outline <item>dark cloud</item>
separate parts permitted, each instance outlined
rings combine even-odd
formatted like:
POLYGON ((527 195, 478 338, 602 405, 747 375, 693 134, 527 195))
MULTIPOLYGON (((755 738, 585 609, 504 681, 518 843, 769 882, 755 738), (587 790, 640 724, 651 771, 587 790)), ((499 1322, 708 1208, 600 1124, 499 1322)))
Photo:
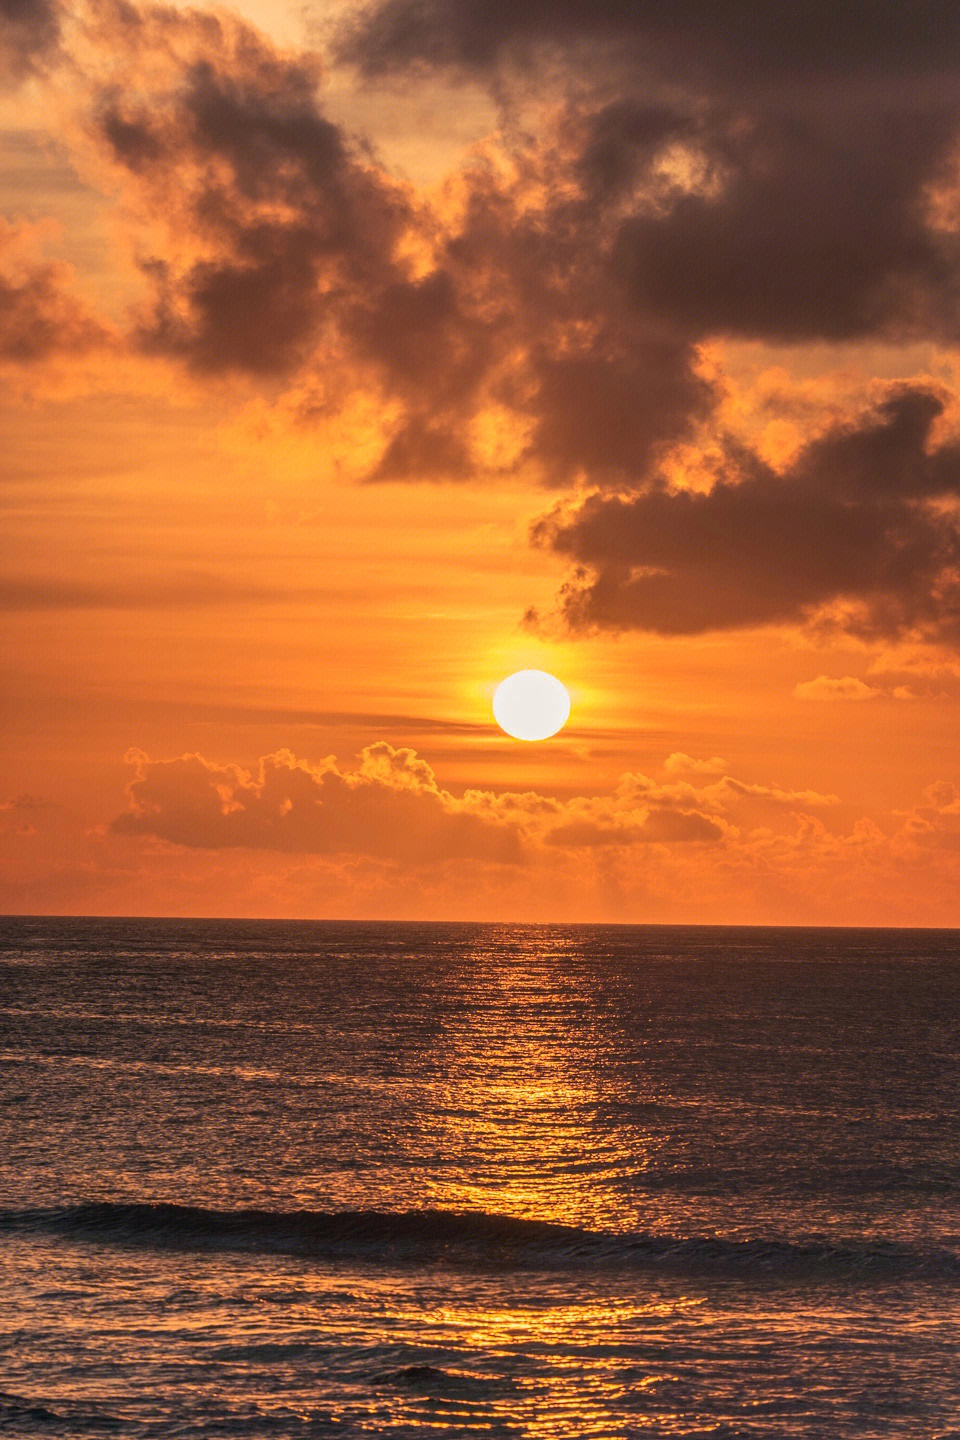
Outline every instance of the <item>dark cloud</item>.
POLYGON ((703 126, 692 107, 685 107, 680 103, 668 104, 623 97, 587 112, 586 124, 574 125, 573 142, 576 156, 574 173, 584 192, 585 198, 594 205, 615 202, 629 196, 640 179, 649 188, 656 159, 671 142, 699 140, 703 126))
POLYGON ((518 0, 510 6, 495 0, 378 0, 350 18, 340 34, 341 52, 371 72, 402 69, 414 64, 455 67, 487 73, 508 59, 529 59, 532 49, 540 45, 567 47, 585 39, 606 41, 671 72, 769 74, 777 77, 870 74, 915 76, 949 70, 960 44, 960 19, 954 7, 931 0, 848 0, 847 4, 817 9, 772 4, 767 0, 732 0, 719 6, 711 0, 596 0, 587 7, 578 0, 518 0))
POLYGON ((454 430, 442 422, 417 412, 405 418, 391 438, 383 455, 368 478, 374 480, 467 479, 474 473, 467 444, 454 430))
POLYGON ((450 269, 437 268, 425 276, 394 281, 368 300, 358 295, 350 323, 351 334, 359 349, 384 370, 391 388, 421 398, 427 386, 435 393, 435 407, 440 410, 475 388, 483 370, 488 348, 472 330, 482 322, 468 313, 455 276, 450 269), (446 361, 438 374, 436 358, 441 353, 446 361))
MULTIPOLYGON (((872 336, 936 335, 954 341, 960 333, 957 236, 930 227, 923 186, 936 180, 957 138, 959 108, 955 100, 927 107, 907 97, 878 106, 872 98, 762 105, 744 123, 744 106, 717 112, 702 124, 699 162, 716 184, 674 195, 664 205, 641 208, 621 222, 610 261, 635 305, 697 335, 741 335, 779 342, 815 339, 832 341, 872 336)), ((622 167, 633 148, 624 120, 622 167)))
POLYGON ((0 0, 0 78, 19 80, 36 68, 39 62, 54 53, 58 47, 60 36, 60 7, 55 0, 0 0))
MULTIPOLYGON (((458 480, 527 466, 550 484, 634 491, 673 444, 696 440, 715 413, 721 389, 705 367, 703 345, 719 336, 782 342, 960 339, 960 231, 947 220, 956 202, 960 88, 956 83, 960 19, 933 3, 858 2, 817 16, 758 3, 527 3, 505 7, 482 0, 385 0, 354 19, 342 50, 371 70, 422 64, 467 66, 507 84, 498 66, 524 52, 523 85, 551 100, 503 129, 496 160, 474 155, 441 205, 415 195, 324 114, 317 58, 280 51, 239 19, 103 0, 100 41, 106 62, 94 81, 89 123, 151 230, 139 253, 152 298, 139 320, 138 343, 208 374, 242 372, 266 385, 296 375, 306 424, 360 390, 381 400, 379 445, 365 448, 366 478, 458 480), (496 422, 510 443, 484 447, 477 437, 496 422), (554 46, 549 65, 533 65, 541 42, 554 46)), ((762 508, 762 466, 742 457, 743 479, 750 468, 762 508)))
MULTIPOLYGON (((611 278, 638 314, 667 321, 677 339, 723 334, 782 340, 839 339, 881 334, 935 334, 955 340, 960 332, 957 231, 929 226, 929 186, 957 186, 953 166, 960 122, 960 13, 933 0, 866 0, 815 12, 749 0, 728 5, 652 0, 598 0, 593 6, 532 0, 506 7, 486 0, 386 0, 361 12, 341 39, 344 53, 370 70, 399 69, 412 64, 465 67, 499 80, 507 59, 526 58, 525 84, 537 87, 539 75, 554 93, 567 83, 574 97, 566 174, 554 180, 580 183, 585 204, 578 221, 581 242, 595 245, 596 210, 606 212, 606 263, 611 278), (537 46, 553 47, 555 64, 535 63, 537 46), (581 41, 611 42, 585 55, 581 41)), ((550 230, 562 235, 559 205, 550 230)))
POLYGON ((529 408, 534 422, 532 450, 550 479, 561 484, 581 478, 614 485, 637 479, 659 448, 684 436, 710 408, 714 396, 710 385, 694 373, 694 350, 685 338, 643 332, 643 328, 612 321, 577 352, 573 347, 565 353, 544 345, 536 346, 532 356, 536 388, 529 408))
POLYGON ((404 401, 404 414, 371 478, 379 480, 465 479, 474 473, 464 422, 479 404, 494 356, 502 344, 507 327, 497 315, 483 315, 470 300, 469 289, 451 265, 442 263, 426 276, 398 279, 372 295, 358 294, 343 324, 357 356, 378 374, 385 392, 404 401))
MULTIPOLYGON (((101 46, 112 55, 113 74, 96 82, 89 124, 152 230, 168 233, 140 263, 156 297, 141 320, 138 341, 145 349, 182 358, 200 373, 245 372, 266 382, 285 375, 315 376, 335 398, 339 386, 377 389, 384 398, 384 447, 368 472, 374 479, 464 479, 485 468, 474 441, 477 418, 492 408, 508 414, 521 436, 495 470, 531 462, 551 484, 583 477, 615 481, 633 477, 662 446, 687 435, 714 403, 713 389, 697 372, 696 337, 646 310, 624 304, 629 282, 612 267, 608 217, 602 201, 570 195, 569 135, 517 157, 515 173, 479 161, 463 176, 461 207, 441 221, 321 113, 318 68, 312 57, 283 54, 239 21, 120 4, 106 11, 101 46)), ((688 125, 686 116, 667 110, 623 121, 630 143, 654 145, 688 125)), ((599 184, 616 165, 599 127, 596 135, 578 135, 587 152, 579 171, 595 165, 599 184)))
POLYGON ((223 18, 125 6, 110 13, 102 42, 117 53, 116 77, 98 91, 91 125, 115 165, 125 172, 142 209, 169 227, 169 245, 142 264, 157 286, 157 306, 141 327, 141 340, 148 348, 181 356, 199 371, 244 371, 265 376, 284 373, 305 363, 325 327, 336 323, 345 305, 358 291, 375 294, 396 278, 393 250, 409 220, 406 194, 361 154, 321 112, 317 96, 319 69, 313 56, 281 54, 247 25, 223 18), (150 87, 124 82, 126 66, 132 83, 140 52, 164 46, 167 66, 153 64, 150 87))
MULTIPOLYGON (((688 436, 715 404, 715 388, 698 370, 697 337, 628 303, 623 280, 611 267, 607 213, 571 192, 565 140, 559 150, 525 156, 512 178, 480 165, 466 177, 466 202, 457 223, 446 231, 439 253, 448 296, 443 344, 424 335, 422 384, 417 402, 435 417, 431 425, 415 419, 401 453, 422 451, 422 432, 466 473, 478 467, 469 444, 470 423, 485 406, 500 406, 526 435, 513 463, 531 463, 549 484, 564 485, 585 477, 614 485, 636 477, 663 447, 688 436)), ((384 337, 396 331, 389 319, 378 331, 384 337)))
POLYGON ((826 614, 861 635, 893 637, 913 632, 951 640, 960 637, 960 448, 955 443, 929 451, 931 428, 943 405, 937 394, 918 388, 900 388, 859 424, 841 425, 806 447, 785 473, 777 473, 748 453, 732 459, 728 473, 707 493, 671 490, 658 481, 631 495, 595 493, 570 512, 560 509, 537 524, 535 537, 578 565, 561 594, 562 615, 571 628, 641 629, 673 635, 808 620, 826 614))

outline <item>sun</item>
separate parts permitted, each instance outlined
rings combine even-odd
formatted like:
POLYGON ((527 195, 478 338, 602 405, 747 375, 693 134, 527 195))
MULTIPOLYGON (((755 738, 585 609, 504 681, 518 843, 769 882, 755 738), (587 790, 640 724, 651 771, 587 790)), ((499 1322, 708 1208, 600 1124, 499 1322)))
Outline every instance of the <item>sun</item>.
POLYGON ((561 682, 551 674, 540 670, 522 670, 511 675, 502 681, 495 691, 493 699, 493 713, 498 724, 506 733, 517 739, 528 741, 543 740, 557 733, 568 721, 571 705, 570 696, 561 682))

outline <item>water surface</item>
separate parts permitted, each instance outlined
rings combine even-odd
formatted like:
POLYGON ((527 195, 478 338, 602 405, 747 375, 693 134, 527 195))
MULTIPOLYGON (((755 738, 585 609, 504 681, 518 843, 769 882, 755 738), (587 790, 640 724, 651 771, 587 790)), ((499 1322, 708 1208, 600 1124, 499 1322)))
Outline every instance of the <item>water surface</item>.
POLYGON ((0 1259, 6 1303, 0 1313, 0 1425, 12 1434, 253 1437, 322 1435, 823 1437, 828 1440, 960 1438, 960 935, 954 932, 15 919, 0 928, 0 1259))

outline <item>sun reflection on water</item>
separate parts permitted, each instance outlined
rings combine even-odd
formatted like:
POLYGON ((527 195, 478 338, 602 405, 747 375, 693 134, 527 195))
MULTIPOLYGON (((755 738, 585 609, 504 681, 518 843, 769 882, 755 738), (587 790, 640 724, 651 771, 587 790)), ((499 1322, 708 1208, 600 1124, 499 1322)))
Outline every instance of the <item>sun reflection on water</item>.
POLYGON ((501 934, 496 945, 475 948, 460 977, 465 999, 440 1041, 437 1114, 443 1117, 443 1134, 435 1138, 447 1162, 428 1176, 429 1203, 439 1208, 482 1210, 588 1228, 617 1229, 617 1216, 611 1213, 611 1182, 620 1183, 652 1164, 660 1143, 656 1130, 626 1119, 615 1127, 596 1124, 598 1110, 617 1102, 618 1084, 614 1035, 605 1033, 580 976, 574 983, 567 972, 576 955, 574 943, 553 933, 517 929, 512 946, 501 934))

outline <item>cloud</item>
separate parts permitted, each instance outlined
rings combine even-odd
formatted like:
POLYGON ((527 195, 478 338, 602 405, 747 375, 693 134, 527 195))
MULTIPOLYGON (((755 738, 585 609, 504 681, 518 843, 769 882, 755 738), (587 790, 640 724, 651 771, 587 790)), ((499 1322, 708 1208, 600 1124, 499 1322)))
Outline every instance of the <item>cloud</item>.
POLYGON ((149 896, 154 913, 502 919, 661 921, 665 923, 859 924, 867 913, 875 924, 954 924, 960 868, 960 793, 950 780, 930 785, 913 808, 852 818, 850 806, 803 789, 724 777, 693 783, 631 772, 608 793, 563 799, 534 793, 445 792, 426 763, 413 750, 370 745, 349 768, 329 759, 310 765, 281 750, 251 769, 194 755, 158 762, 135 750, 127 757, 134 769, 128 808, 111 826, 94 825, 67 806, 24 796, 0 805, 0 889, 9 910, 35 913, 43 894, 61 912, 137 913, 149 896))
POLYGON ((286 386, 298 424, 321 426, 363 394, 375 407, 374 443, 355 448, 354 472, 368 479, 457 481, 523 469, 550 484, 635 489, 673 446, 717 432, 723 380, 704 363, 704 346, 718 336, 797 341, 957 335, 958 245, 954 226, 941 222, 957 187, 950 165, 960 125, 956 87, 939 82, 941 47, 927 45, 927 28, 884 7, 866 37, 851 21, 830 16, 816 26, 772 19, 759 7, 594 6, 524 4, 516 7, 393 0, 353 16, 345 51, 368 70, 454 64, 499 77, 503 58, 523 52, 537 104, 472 153, 458 174, 428 197, 390 175, 368 146, 326 115, 318 57, 279 49, 245 22, 219 14, 102 0, 76 67, 86 75, 85 131, 123 199, 146 293, 131 338, 139 348, 184 364, 199 378, 240 377, 273 398, 286 386), (920 67, 929 78, 924 86, 902 83, 920 67))
MULTIPOLYGON (((368 73, 420 77, 425 68, 466 70, 489 81, 520 131, 538 136, 512 156, 528 183, 517 194, 487 193, 476 176, 460 245, 481 271, 496 254, 498 283, 530 317, 524 354, 513 389, 531 421, 529 453, 552 483, 582 482, 611 492, 644 484, 648 465, 715 415, 722 390, 701 365, 703 345, 718 338, 784 344, 930 338, 953 344, 960 333, 955 155, 960 129, 960 101, 949 44, 960 32, 956 16, 941 30, 933 9, 866 0, 815 18, 784 15, 747 0, 731 6, 601 3, 591 7, 531 0, 506 8, 486 0, 382 0, 351 16, 341 34, 341 53, 368 73), (508 198, 512 212, 509 233, 500 218, 508 198)), ((757 494, 757 529, 767 520, 758 466, 756 491, 741 492, 743 506, 757 494)), ((607 608, 600 584, 591 594, 594 610, 617 609, 624 588, 618 584, 607 608)), ((756 595, 740 597, 748 625, 756 595)), ((692 616, 680 626, 710 628, 692 616)), ((653 607, 654 580, 643 591, 653 607)))
POLYGON ((113 834, 153 836, 170 843, 202 849, 260 849, 304 854, 357 855, 414 867, 467 859, 482 863, 537 865, 537 857, 563 850, 736 843, 742 826, 795 811, 836 804, 836 796, 740 781, 727 775, 700 786, 670 779, 665 784, 641 773, 626 773, 610 794, 559 799, 538 794, 470 790, 458 797, 441 788, 430 766, 411 749, 378 742, 364 748, 354 769, 343 769, 332 757, 315 766, 283 750, 261 759, 255 772, 192 754, 169 760, 153 760, 137 749, 126 755, 136 774, 128 787, 129 809, 111 823, 113 834))
MULTIPOLYGON (((343 51, 370 73, 419 65, 466 67, 489 78, 501 96, 518 86, 521 140, 505 141, 513 182, 477 167, 462 178, 467 194, 458 232, 450 231, 441 252, 456 294, 468 293, 467 260, 475 297, 487 289, 487 310, 501 297, 511 299, 510 347, 489 346, 474 329, 475 354, 486 357, 486 385, 530 423, 525 457, 553 484, 581 482, 610 491, 637 485, 670 445, 701 437, 722 401, 722 385, 703 366, 703 346, 718 339, 781 343, 931 340, 953 344, 960 334, 960 244, 955 226, 960 96, 928 27, 881 2, 854 7, 870 20, 870 39, 848 18, 783 24, 755 4, 710 8, 604 3, 597 7, 453 5, 441 0, 387 0, 353 18, 343 51), (512 373, 497 370, 506 352, 512 373)), ((398 476, 409 475, 440 453, 450 474, 463 474, 473 457, 457 444, 456 406, 439 433, 414 429, 394 460, 398 476)))
POLYGON ((534 539, 573 561, 576 568, 559 595, 560 616, 571 630, 632 629, 679 635, 788 623, 820 622, 868 638, 892 638, 909 635, 954 641, 960 636, 960 449, 955 442, 930 450, 932 426, 943 410, 943 400, 931 390, 905 386, 897 388, 868 415, 834 428, 805 447, 786 470, 778 473, 749 453, 731 454, 725 472, 708 493, 671 489, 659 478, 633 493, 594 493, 571 507, 559 507, 535 525, 534 539))
POLYGON ((722 821, 694 810, 652 809, 635 818, 601 808, 593 814, 586 806, 583 814, 575 814, 546 833, 546 842, 550 845, 575 848, 611 845, 699 843, 714 844, 724 839, 730 830, 722 821))
POLYGON ((69 266, 55 262, 37 262, 30 256, 36 245, 38 227, 11 223, 0 217, 0 260, 5 268, 0 271, 0 360, 27 366, 45 361, 52 357, 82 354, 107 343, 110 338, 108 328, 72 293, 73 273, 69 266))
POLYGON ((857 677, 847 676, 835 679, 822 674, 815 679, 797 684, 793 693, 796 698, 808 700, 845 701, 860 701, 876 699, 883 694, 883 690, 868 685, 857 677))
POLYGON ((722 796, 733 796, 748 800, 760 801, 775 805, 795 808, 800 806, 807 807, 831 806, 839 803, 839 796, 807 789, 803 790, 786 789, 777 785, 748 784, 726 775, 713 789, 713 793, 722 796))
POLYGON ((754 0, 721 6, 605 1, 595 5, 525 3, 504 8, 484 0, 386 0, 368 7, 345 28, 341 51, 369 72, 452 66, 484 76, 503 94, 511 75, 521 88, 574 94, 581 139, 565 182, 580 179, 587 204, 577 218, 585 238, 589 208, 606 211, 606 264, 626 303, 689 336, 742 335, 780 340, 829 339, 907 332, 958 336, 956 234, 930 223, 931 189, 956 190, 952 170, 960 113, 954 58, 960 23, 931 5, 868 0, 824 14, 787 16, 754 0))
POLYGON ((0 801, 0 812, 32 812, 56 807, 57 802, 51 800, 47 798, 24 792, 9 799, 0 801))
POLYGON ((950 852, 960 852, 960 792, 952 782, 938 781, 925 788, 923 802, 908 812, 901 812, 903 823, 893 842, 899 850, 936 850, 950 852))
POLYGON ((55 0, 0 0, 0 78, 17 81, 38 67, 41 61, 53 55, 57 49, 60 37, 60 8, 55 0))
POLYGON ((726 774, 697 785, 688 780, 676 780, 675 773, 666 767, 668 782, 662 783, 642 773, 627 773, 620 778, 615 792, 620 807, 643 805, 663 809, 698 810, 718 817, 768 814, 782 808, 791 810, 829 807, 839 803, 838 796, 808 789, 798 790, 774 784, 747 782, 726 774))
MULTIPOLYGON (((651 476, 678 444, 723 443, 724 382, 714 356, 716 337, 770 342, 956 340, 960 324, 956 154, 960 98, 944 56, 960 22, 913 7, 861 0, 841 16, 776 17, 750 0, 728 7, 622 3, 493 6, 486 0, 386 0, 352 15, 339 51, 370 72, 456 66, 491 80, 504 102, 504 124, 429 196, 390 175, 370 145, 327 115, 319 57, 278 47, 245 22, 224 14, 100 0, 73 55, 84 132, 98 158, 99 178, 119 192, 145 292, 130 337, 134 347, 186 366, 200 379, 256 386, 297 424, 321 427, 363 397, 376 421, 349 463, 362 479, 456 481, 523 470, 554 485, 602 490, 597 506, 622 504, 625 530, 641 507, 660 526, 651 476)), ((68 346, 90 343, 92 321, 70 310, 54 273, 36 274, 5 302, 19 314, 10 344, 40 353, 56 331, 68 346)), ((737 484, 729 524, 761 529, 785 491, 761 458, 726 444, 726 472, 708 505, 714 516, 737 484)), ((601 562, 602 582, 573 585, 564 608, 574 623, 633 626, 633 601, 601 562)), ((768 623, 751 583, 725 600, 734 624, 768 623)), ((647 574, 637 604, 670 629, 654 594, 658 581, 647 574)), ((681 631, 708 628, 706 617, 680 614, 681 631)), ((808 603, 799 593, 782 607, 786 617, 808 603)), ((584 506, 577 527, 584 533, 598 516, 584 506)), ((38 22, 28 0, 7 0, 38 22)))
MULTIPOLYGON (((956 339, 956 244, 929 224, 922 201, 924 185, 934 184, 956 140, 957 106, 846 108, 813 99, 791 109, 762 100, 745 124, 741 107, 720 110, 703 124, 693 152, 714 183, 686 190, 664 205, 640 207, 621 222, 611 262, 634 304, 695 334, 754 337, 775 342, 927 334, 956 339), (846 159, 856 141, 857 161, 852 168, 846 159)), ((636 165, 628 132, 621 141, 625 164, 636 165)))
MULTIPOLYGON (((84 135, 83 168, 121 199, 127 239, 144 285, 129 339, 133 349, 184 364, 199 379, 239 378, 275 399, 285 386, 300 424, 318 426, 362 395, 374 401, 379 418, 378 445, 355 468, 376 480, 456 480, 527 467, 554 485, 588 476, 614 484, 631 477, 665 445, 688 437, 716 403, 715 384, 701 373, 694 337, 622 302, 622 282, 609 270, 609 218, 603 205, 580 203, 571 192, 571 167, 581 166, 578 145, 597 146, 570 121, 560 131, 516 143, 504 136, 473 156, 439 198, 428 199, 390 176, 369 147, 324 114, 322 69, 315 55, 280 50, 252 27, 230 16, 102 0, 73 59, 82 81, 77 132, 84 135)), ((650 123, 662 140, 687 122, 670 112, 650 123)))
POLYGON ((365 748, 358 769, 342 773, 331 760, 313 767, 283 750, 262 759, 255 774, 234 765, 219 765, 195 754, 168 761, 153 761, 137 750, 127 755, 137 772, 129 787, 131 810, 113 821, 113 833, 151 835, 177 844, 207 849, 242 848, 332 854, 356 853, 401 860, 412 866, 469 856, 503 862, 519 857, 515 832, 486 823, 440 790, 428 766, 411 751, 379 743, 365 748))
POLYGON ((7 612, 71 609, 84 610, 165 610, 196 607, 286 604, 299 603, 323 591, 299 586, 295 592, 288 586, 235 578, 212 571, 167 567, 163 573, 102 582, 81 578, 72 579, 61 575, 0 575, 0 610, 7 612))
POLYGON ((139 261, 154 297, 141 314, 136 340, 146 350, 183 360, 199 375, 241 374, 264 384, 313 376, 325 393, 313 417, 344 404, 353 388, 382 396, 382 444, 368 478, 389 480, 466 479, 486 467, 475 433, 489 415, 505 412, 522 437, 504 468, 527 462, 556 484, 586 475, 615 481, 632 476, 663 444, 686 436, 714 405, 714 387, 699 372, 692 336, 622 306, 603 264, 605 217, 569 203, 566 163, 537 141, 505 165, 503 153, 478 157, 463 171, 442 215, 399 183, 322 113, 320 69, 314 57, 281 53, 241 22, 151 8, 109 10, 101 46, 115 57, 94 87, 87 125, 150 239, 139 261))
POLYGON ((157 296, 140 321, 139 340, 146 349, 184 359, 198 373, 240 372, 263 378, 288 374, 311 357, 326 327, 336 327, 359 293, 375 293, 398 276, 394 252, 410 219, 410 197, 323 115, 318 99, 319 63, 314 55, 280 52, 250 26, 226 15, 117 4, 102 9, 98 62, 86 119, 88 132, 123 183, 126 200, 149 236, 152 249, 142 251, 140 263, 157 296))
POLYGON ((866 679, 897 699, 955 701, 960 695, 960 664, 955 646, 949 643, 920 645, 909 641, 881 646, 874 654, 866 670, 866 679))
POLYGON ((487 73, 533 46, 573 47, 595 36, 614 43, 617 53, 646 58, 658 68, 702 74, 730 72, 764 76, 845 75, 852 71, 883 76, 929 74, 947 69, 960 34, 958 16, 930 0, 906 6, 893 0, 856 0, 813 17, 802 11, 780 11, 753 0, 736 0, 720 8, 704 0, 679 5, 668 0, 597 0, 587 9, 576 0, 520 0, 509 8, 493 0, 373 0, 342 25, 340 48, 368 71, 401 70, 413 64, 457 67, 487 73))
POLYGON ((669 775, 719 776, 724 774, 727 768, 726 761, 717 756, 706 759, 697 759, 681 752, 674 752, 668 756, 664 764, 664 770, 669 775))

